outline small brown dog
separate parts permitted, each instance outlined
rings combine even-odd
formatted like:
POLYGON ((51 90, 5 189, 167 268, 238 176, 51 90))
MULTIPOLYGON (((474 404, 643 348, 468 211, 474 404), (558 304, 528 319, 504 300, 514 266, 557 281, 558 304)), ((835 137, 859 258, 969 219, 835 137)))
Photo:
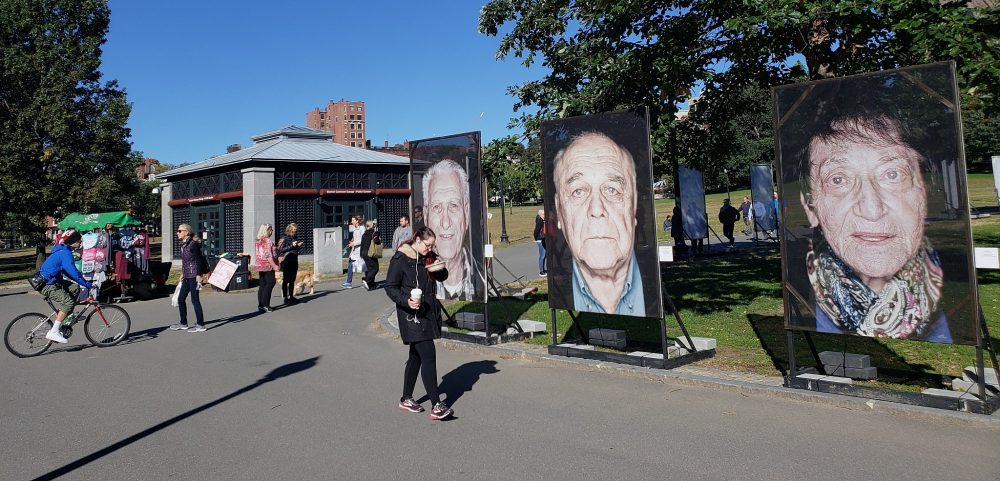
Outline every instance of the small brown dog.
MULTIPOLYGON (((309 291, 309 295, 313 295, 315 290, 315 284, 318 277, 311 272, 298 272, 295 281, 293 289, 293 296, 303 294, 307 288, 309 291)), ((280 285, 283 280, 283 274, 280 270, 275 272, 275 283, 280 285)))

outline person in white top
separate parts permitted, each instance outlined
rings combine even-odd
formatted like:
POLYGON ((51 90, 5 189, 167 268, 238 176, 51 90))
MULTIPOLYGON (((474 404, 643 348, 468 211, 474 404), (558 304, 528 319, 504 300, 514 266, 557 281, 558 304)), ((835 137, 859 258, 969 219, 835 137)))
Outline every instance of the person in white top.
POLYGON ((351 234, 351 240, 347 245, 351 250, 349 256, 349 263, 346 281, 342 284, 343 288, 353 288, 353 275, 355 271, 361 272, 363 268, 360 252, 361 239, 364 234, 365 230, 364 222, 362 216, 352 216, 350 223, 349 230, 351 234))

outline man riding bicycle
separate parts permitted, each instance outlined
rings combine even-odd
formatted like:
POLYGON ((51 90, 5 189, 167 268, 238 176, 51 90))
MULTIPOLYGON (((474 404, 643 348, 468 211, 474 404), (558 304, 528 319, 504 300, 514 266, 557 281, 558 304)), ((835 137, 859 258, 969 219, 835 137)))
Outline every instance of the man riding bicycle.
POLYGON ((47 283, 40 291, 44 298, 57 307, 58 312, 52 327, 45 336, 47 339, 60 343, 68 343, 67 339, 61 334, 60 330, 63 324, 72 313, 79 297, 81 286, 91 290, 94 286, 84 278, 82 274, 75 266, 72 251, 80 246, 82 236, 79 231, 73 231, 65 236, 52 250, 51 254, 46 260, 39 271, 47 283))

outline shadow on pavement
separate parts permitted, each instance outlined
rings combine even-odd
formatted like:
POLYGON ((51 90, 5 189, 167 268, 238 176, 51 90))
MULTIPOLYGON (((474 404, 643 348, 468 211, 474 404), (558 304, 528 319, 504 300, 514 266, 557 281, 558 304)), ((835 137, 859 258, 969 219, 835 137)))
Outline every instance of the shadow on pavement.
POLYGON ((226 395, 171 418, 160 423, 69 463, 33 479, 38 480, 51 480, 63 476, 118 450, 169 427, 177 423, 272 381, 298 373, 311 368, 318 364, 319 357, 311 358, 277 367, 253 383, 226 395))
MULTIPOLYGON (((473 362, 466 363, 454 369, 443 376, 439 390, 442 396, 449 406, 453 407, 464 394, 471 391, 473 387, 479 380, 482 375, 487 374, 491 374, 500 372, 496 367, 497 362, 492 360, 482 360, 473 362)), ((421 402, 428 400, 426 395, 417 402, 421 402)))
POLYGON ((238 323, 254 317, 260 316, 262 314, 256 310, 251 312, 204 322, 208 330, 212 330, 231 323, 238 323))

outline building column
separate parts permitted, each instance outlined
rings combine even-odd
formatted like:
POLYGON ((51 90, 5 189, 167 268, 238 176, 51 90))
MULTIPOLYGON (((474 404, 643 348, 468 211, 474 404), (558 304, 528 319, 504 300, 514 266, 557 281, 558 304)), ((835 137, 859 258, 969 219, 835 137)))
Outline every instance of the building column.
POLYGON ((255 251, 256 236, 260 225, 267 224, 275 225, 274 172, 274 168, 258 167, 252 167, 240 170, 243 176, 243 252, 251 253, 255 251))
POLYGON ((172 254, 172 250, 176 237, 173 226, 173 212, 172 207, 168 204, 172 197, 172 184, 168 182, 162 184, 159 188, 161 204, 161 262, 171 262, 173 259, 172 254))

